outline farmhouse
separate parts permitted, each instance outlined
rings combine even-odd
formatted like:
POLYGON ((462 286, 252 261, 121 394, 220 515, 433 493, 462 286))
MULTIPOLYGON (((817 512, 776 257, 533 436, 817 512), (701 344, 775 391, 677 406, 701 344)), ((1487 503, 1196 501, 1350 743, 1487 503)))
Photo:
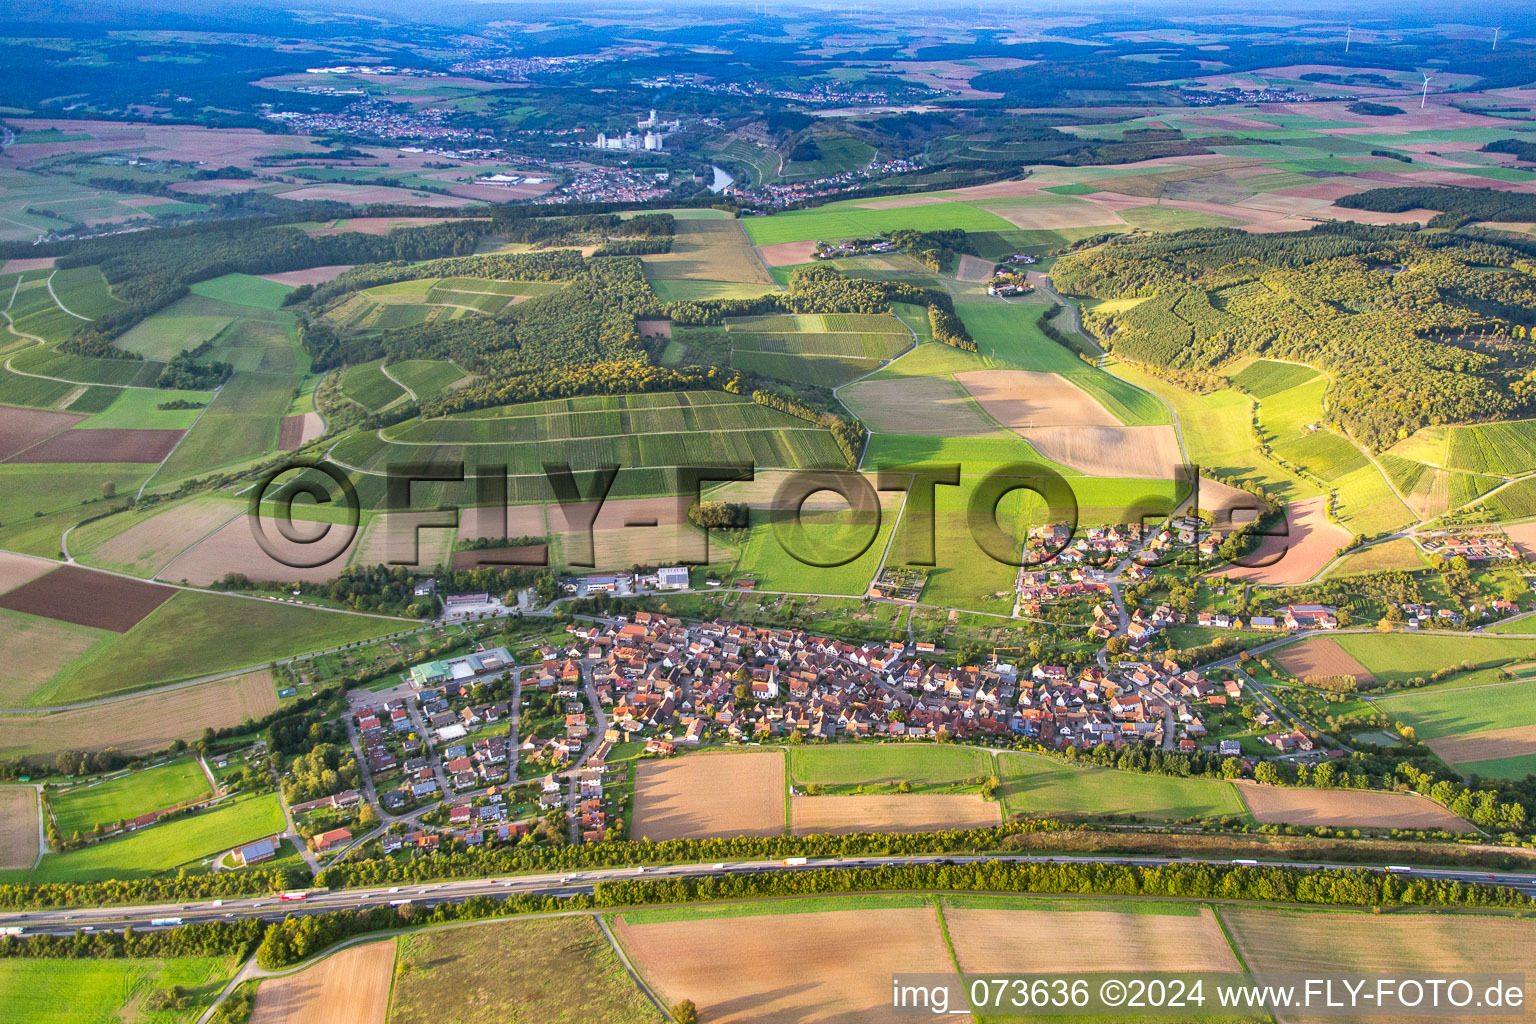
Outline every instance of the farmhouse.
POLYGON ((345 828, 338 828, 320 834, 314 837, 312 841, 316 852, 325 853, 345 845, 352 840, 352 832, 345 828))
POLYGON ((1321 628, 1330 630, 1339 628, 1335 609, 1321 605, 1309 604, 1294 604, 1286 607, 1283 618, 1286 629, 1292 631, 1321 628))

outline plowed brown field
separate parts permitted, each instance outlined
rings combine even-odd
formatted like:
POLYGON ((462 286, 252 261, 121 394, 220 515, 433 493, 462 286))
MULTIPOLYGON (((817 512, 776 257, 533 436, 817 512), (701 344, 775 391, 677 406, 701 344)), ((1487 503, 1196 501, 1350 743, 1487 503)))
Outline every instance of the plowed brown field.
POLYGON ((59 620, 124 633, 175 594, 175 589, 69 565, 65 565, 0 597, 0 607, 59 620))
POLYGON ((8 459, 53 435, 68 429, 86 418, 82 415, 5 406, 0 406, 0 460, 8 459))
POLYGON ((61 432, 13 456, 10 461, 17 463, 159 463, 171 452, 185 432, 181 430, 149 429, 75 429, 61 432))
POLYGON ((1375 678, 1366 667, 1350 655, 1332 638, 1322 637, 1310 637, 1296 644, 1283 648, 1272 655, 1285 669, 1297 677, 1350 675, 1363 683, 1374 682, 1375 678))

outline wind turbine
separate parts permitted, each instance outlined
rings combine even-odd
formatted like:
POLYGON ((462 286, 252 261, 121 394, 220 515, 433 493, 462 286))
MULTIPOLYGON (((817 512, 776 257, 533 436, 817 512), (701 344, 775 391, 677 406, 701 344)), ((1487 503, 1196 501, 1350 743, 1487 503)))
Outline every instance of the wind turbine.
POLYGON ((1497 47, 1498 37, 1501 29, 1500 27, 1496 27, 1493 39, 1492 49, 1496 51, 1497 47))
POLYGON ((1352 34, 1352 26, 1347 28, 1346 35, 1346 46, 1345 51, 1346 55, 1349 51, 1352 34))
POLYGON ((1427 101, 1427 91, 1428 85, 1431 80, 1431 76, 1424 72, 1423 77, 1423 92, 1421 96, 1421 109, 1424 109, 1427 101))

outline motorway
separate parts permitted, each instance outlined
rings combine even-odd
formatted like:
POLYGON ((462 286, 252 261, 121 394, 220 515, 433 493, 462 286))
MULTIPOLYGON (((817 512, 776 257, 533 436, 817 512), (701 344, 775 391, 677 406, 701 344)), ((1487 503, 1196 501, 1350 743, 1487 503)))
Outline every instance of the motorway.
MULTIPOLYGON (((592 892, 597 883, 642 877, 663 879, 838 867, 846 868, 989 861, 1122 864, 1152 866, 1199 861, 1195 858, 1040 855, 925 855, 836 858, 811 858, 806 866, 788 867, 780 860, 685 864, 651 867, 614 867, 559 873, 541 873, 498 878, 454 880, 330 891, 315 891, 301 900, 280 900, 275 894, 248 898, 116 907, 55 909, 0 913, 0 930, 23 929, 25 934, 67 935, 81 929, 97 930, 142 929, 172 926, 153 922, 195 923, 254 917, 272 922, 290 916, 408 904, 425 907, 463 901, 476 896, 504 897, 517 894, 565 897, 592 892)), ((1505 886, 1536 899, 1536 872, 1493 872, 1448 868, 1416 868, 1412 877, 1505 886)), ((1266 861, 1262 865, 1327 870, 1352 870, 1364 865, 1332 865, 1306 862, 1266 861)))

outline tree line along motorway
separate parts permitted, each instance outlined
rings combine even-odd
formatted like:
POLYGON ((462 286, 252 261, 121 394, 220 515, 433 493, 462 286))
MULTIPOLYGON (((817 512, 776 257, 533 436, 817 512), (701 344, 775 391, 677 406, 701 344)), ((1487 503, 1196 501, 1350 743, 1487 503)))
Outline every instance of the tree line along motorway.
MULTIPOLYGON (((1198 862, 1190 858, 1013 855, 993 857, 981 855, 925 855, 811 859, 804 866, 786 866, 782 860, 612 868, 494 878, 462 879, 332 891, 311 889, 302 900, 282 899, 276 894, 245 898, 129 906, 18 911, 0 914, 0 929, 23 929, 22 934, 71 934, 78 930, 119 930, 127 926, 141 930, 174 925, 155 925, 151 922, 171 920, 185 924, 254 917, 274 921, 291 916, 409 904, 425 907, 463 901, 476 896, 541 895, 568 897, 593 891, 597 883, 645 877, 672 878, 826 868, 865 868, 928 863, 964 863, 991 860, 1048 863, 1106 863, 1151 866, 1198 862)), ((1414 868, 1413 876, 1429 879, 1510 887, 1536 899, 1536 873, 1493 872, 1446 868, 1414 868)), ((1342 865, 1264 860, 1262 866, 1340 871, 1360 869, 1385 871, 1386 865, 1342 865)))

